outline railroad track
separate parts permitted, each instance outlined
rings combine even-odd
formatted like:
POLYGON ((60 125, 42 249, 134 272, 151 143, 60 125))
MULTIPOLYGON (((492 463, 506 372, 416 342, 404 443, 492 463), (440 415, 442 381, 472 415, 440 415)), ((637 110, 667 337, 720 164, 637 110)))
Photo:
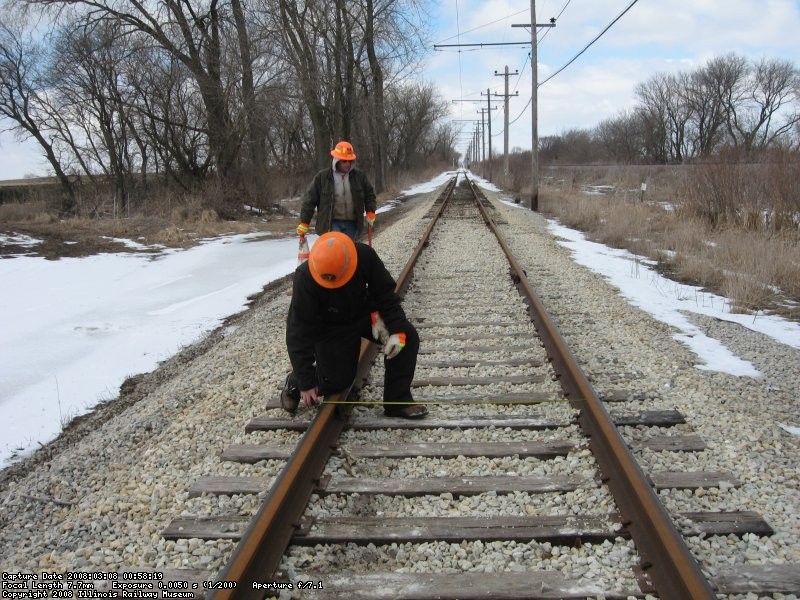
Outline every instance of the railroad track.
POLYGON ((222 459, 234 462, 285 461, 285 467, 276 479, 213 475, 194 482, 189 494, 255 494, 270 491, 257 515, 178 516, 164 532, 165 539, 237 539, 240 543, 224 570, 216 576, 215 598, 279 596, 285 597, 400 598, 556 598, 607 597, 714 598, 716 593, 781 592, 796 585, 796 570, 747 568, 706 579, 683 541, 684 536, 770 534, 769 525, 755 513, 695 512, 669 516, 655 495, 659 490, 736 486, 737 482, 724 473, 642 472, 616 426, 636 426, 642 436, 632 445, 665 452, 697 452, 705 447, 700 437, 674 431, 685 419, 676 411, 608 411, 583 375, 503 239, 496 237, 494 207, 463 177, 459 186, 454 178, 429 210, 430 224, 397 282, 407 313, 418 328, 422 343, 413 391, 417 400, 428 404, 432 414, 418 423, 386 418, 371 403, 381 400, 382 368, 374 346, 364 343, 360 368, 352 389, 328 399, 319 411, 289 418, 258 416, 245 428, 257 441, 227 448, 222 459))

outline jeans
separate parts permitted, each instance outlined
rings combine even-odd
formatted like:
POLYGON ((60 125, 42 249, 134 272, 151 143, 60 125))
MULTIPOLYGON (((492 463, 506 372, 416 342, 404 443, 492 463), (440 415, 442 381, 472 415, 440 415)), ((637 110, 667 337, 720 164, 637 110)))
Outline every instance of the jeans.
POLYGON ((344 233, 350 237, 355 241, 357 234, 357 226, 356 221, 342 220, 332 220, 331 225, 331 231, 336 231, 344 233))

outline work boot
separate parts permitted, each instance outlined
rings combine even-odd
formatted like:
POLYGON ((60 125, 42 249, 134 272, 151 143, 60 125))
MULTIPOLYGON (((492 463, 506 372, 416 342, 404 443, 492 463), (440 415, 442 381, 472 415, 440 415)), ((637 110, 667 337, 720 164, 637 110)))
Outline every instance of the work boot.
POLYGON ((301 397, 299 388, 297 385, 292 373, 287 376, 285 384, 280 395, 280 403, 281 407, 292 415, 296 414, 301 397))

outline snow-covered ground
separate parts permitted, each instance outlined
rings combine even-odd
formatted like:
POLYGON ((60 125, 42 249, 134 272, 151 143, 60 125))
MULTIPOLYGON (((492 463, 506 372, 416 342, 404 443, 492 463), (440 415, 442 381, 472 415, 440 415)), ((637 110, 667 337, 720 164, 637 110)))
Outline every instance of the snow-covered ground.
MULTIPOLYGON (((0 297, 0 469, 55 438, 70 418, 89 412, 98 403, 115 398, 125 377, 151 370, 185 346, 190 345, 246 306, 247 298, 262 289, 264 285, 293 271, 297 261, 296 238, 271 239, 257 233, 212 239, 188 250, 163 250, 157 254, 119 253, 50 261, 26 255, 0 261, 0 277, 5 292, 0 297)), ((776 317, 729 314, 727 300, 663 278, 631 254, 586 241, 581 234, 552 223, 551 230, 571 248, 576 261, 604 275, 631 302, 678 329, 676 336, 698 354, 698 367, 753 377, 759 376, 753 366, 692 326, 682 315, 682 311, 698 312, 741 323, 796 348, 800 347, 800 325, 776 317)), ((448 171, 427 182, 403 191, 405 196, 434 190, 455 173, 448 171)), ((494 187, 477 177, 482 186, 494 187)), ((391 204, 377 212, 391 211, 391 204)))

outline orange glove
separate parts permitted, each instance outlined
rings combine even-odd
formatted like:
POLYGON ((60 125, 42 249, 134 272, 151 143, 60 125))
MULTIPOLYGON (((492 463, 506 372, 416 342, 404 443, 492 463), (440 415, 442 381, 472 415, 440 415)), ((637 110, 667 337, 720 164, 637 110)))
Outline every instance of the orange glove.
POLYGON ((296 229, 297 234, 302 237, 303 237, 308 233, 309 229, 309 224, 307 223, 303 223, 301 222, 296 229))
POLYGON ((368 211, 366 214, 365 218, 367 222, 370 226, 374 225, 376 219, 376 215, 374 212, 368 211))

